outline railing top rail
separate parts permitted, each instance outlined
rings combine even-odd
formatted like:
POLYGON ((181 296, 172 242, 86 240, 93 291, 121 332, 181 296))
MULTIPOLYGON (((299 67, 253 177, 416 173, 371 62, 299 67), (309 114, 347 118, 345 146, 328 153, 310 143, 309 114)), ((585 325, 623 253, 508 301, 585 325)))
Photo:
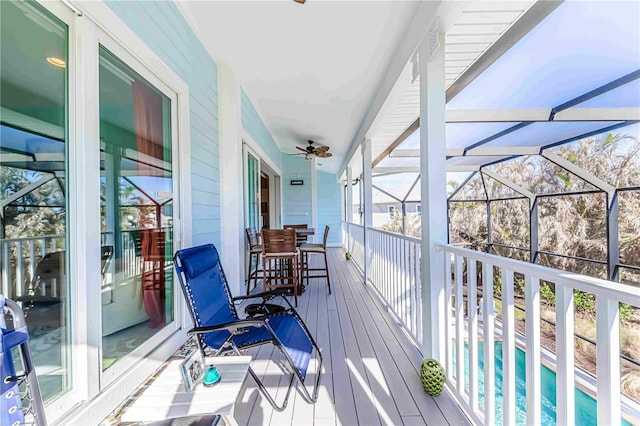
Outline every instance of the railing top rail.
POLYGON ((64 235, 42 235, 44 236, 25 237, 0 239, 0 242, 5 243, 36 240, 50 239, 59 238, 64 238, 64 235))
POLYGON ((559 270, 543 266, 485 253, 445 244, 435 244, 438 250, 460 255, 479 261, 484 262, 516 272, 527 274, 559 285, 563 285, 599 296, 640 307, 640 288, 629 285, 601 279, 559 270))
POLYGON ((421 239, 420 238, 404 235, 397 233, 389 231, 378 229, 379 228, 368 227, 367 230, 391 236, 400 239, 405 240, 419 244, 421 243, 421 239))

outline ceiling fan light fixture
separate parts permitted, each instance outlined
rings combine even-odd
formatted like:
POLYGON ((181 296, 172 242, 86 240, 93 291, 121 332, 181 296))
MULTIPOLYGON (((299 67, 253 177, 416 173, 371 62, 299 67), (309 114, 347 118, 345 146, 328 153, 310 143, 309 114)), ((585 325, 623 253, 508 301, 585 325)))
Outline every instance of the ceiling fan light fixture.
POLYGON ((47 62, 57 67, 64 68, 66 67, 66 63, 64 60, 57 57, 50 56, 52 57, 46 57, 47 62))
POLYGON ((315 158, 317 156, 313 153, 306 153, 305 156, 305 160, 311 160, 315 158))

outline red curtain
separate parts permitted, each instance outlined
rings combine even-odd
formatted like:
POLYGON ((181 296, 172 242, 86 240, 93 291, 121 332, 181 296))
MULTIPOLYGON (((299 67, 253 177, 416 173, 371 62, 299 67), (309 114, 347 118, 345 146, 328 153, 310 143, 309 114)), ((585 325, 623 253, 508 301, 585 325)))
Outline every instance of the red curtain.
MULTIPOLYGON (((165 235, 158 218, 154 229, 145 230, 141 233, 142 259, 142 288, 143 304, 150 321, 150 327, 161 328, 166 324, 165 307, 166 300, 165 287, 165 235)), ((132 85, 135 129, 139 156, 139 169, 150 170, 143 164, 149 162, 148 156, 161 160, 163 160, 163 126, 162 99, 159 94, 140 81, 134 81, 132 85)))
MULTIPOLYGON (((134 81, 132 84, 134 107, 134 117, 138 152, 142 154, 163 160, 163 126, 162 99, 160 95, 144 83, 139 81, 134 81)), ((139 160, 145 162, 144 156, 140 155, 139 160)))

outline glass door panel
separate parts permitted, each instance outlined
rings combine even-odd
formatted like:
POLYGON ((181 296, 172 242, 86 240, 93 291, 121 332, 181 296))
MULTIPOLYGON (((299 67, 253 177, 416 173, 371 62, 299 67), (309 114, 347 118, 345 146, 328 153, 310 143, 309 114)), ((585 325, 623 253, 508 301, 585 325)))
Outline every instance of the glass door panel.
POLYGON ((245 196, 246 202, 246 209, 247 213, 246 220, 246 226, 254 228, 259 232, 261 229, 260 218, 261 220, 260 199, 260 170, 259 159, 249 151, 247 151, 245 196))
POLYGON ((71 372, 69 284, 66 271, 69 263, 67 201, 67 164, 68 26, 34 2, 15 2, 1 1, 0 6, 1 31, 0 112, 0 249, 1 283, 0 293, 19 302, 26 314, 30 335, 31 349, 43 397, 49 402, 67 392, 71 386, 71 372))
POLYGON ((171 100, 101 45, 100 49, 99 90, 101 157, 101 173, 102 291, 102 370, 107 369, 143 344, 174 319, 172 259, 173 247, 173 190, 171 122, 171 100))

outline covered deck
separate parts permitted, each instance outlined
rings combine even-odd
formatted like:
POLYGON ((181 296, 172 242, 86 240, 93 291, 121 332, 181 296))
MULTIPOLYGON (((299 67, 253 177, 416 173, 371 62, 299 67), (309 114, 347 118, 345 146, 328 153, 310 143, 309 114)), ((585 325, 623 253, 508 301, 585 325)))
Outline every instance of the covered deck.
MULTIPOLYGON (((426 394, 422 387, 419 372, 422 355, 413 341, 388 311, 372 287, 364 284, 362 273, 357 269, 353 260, 346 261, 343 248, 329 248, 328 253, 332 292, 329 296, 325 279, 312 279, 305 292, 299 299, 298 311, 314 336, 323 353, 324 363, 319 398, 316 404, 310 406, 296 391, 291 395, 287 408, 282 412, 276 412, 262 396, 252 378, 246 379, 235 408, 235 417, 239 425, 458 425, 470 424, 462 412, 446 392, 435 398, 426 394)), ((279 401, 287 387, 286 378, 281 375, 279 364, 280 355, 274 348, 267 345, 249 352, 254 358, 252 366, 279 401)), ((196 424, 211 424, 212 418, 193 419, 196 424)))

